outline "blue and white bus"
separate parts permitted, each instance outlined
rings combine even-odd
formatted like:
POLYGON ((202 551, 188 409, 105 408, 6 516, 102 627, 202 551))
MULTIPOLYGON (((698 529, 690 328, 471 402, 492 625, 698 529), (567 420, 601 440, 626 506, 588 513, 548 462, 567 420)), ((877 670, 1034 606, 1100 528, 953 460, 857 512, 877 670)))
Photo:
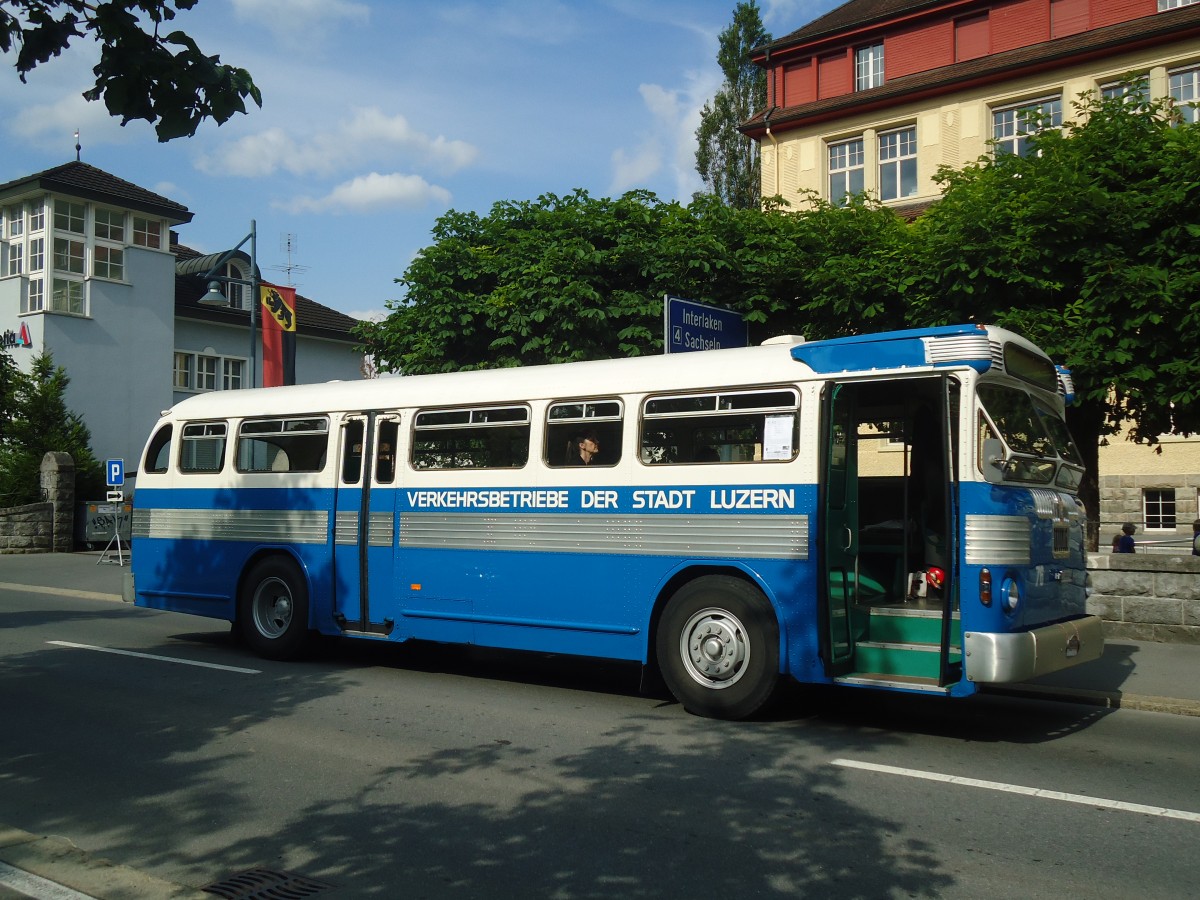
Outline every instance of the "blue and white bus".
POLYGON ((1100 620, 1085 611, 1084 513, 1075 495, 1083 468, 1062 416, 1070 382, 1036 346, 1012 332, 972 324, 810 342, 786 336, 757 347, 663 356, 202 394, 167 410, 150 437, 138 474, 132 540, 134 592, 137 605, 229 620, 258 654, 294 658, 315 633, 378 641, 432 641, 633 661, 658 672, 683 707, 696 714, 741 719, 764 706, 780 678, 963 697, 985 684, 1018 681, 1097 658, 1103 652, 1100 620))

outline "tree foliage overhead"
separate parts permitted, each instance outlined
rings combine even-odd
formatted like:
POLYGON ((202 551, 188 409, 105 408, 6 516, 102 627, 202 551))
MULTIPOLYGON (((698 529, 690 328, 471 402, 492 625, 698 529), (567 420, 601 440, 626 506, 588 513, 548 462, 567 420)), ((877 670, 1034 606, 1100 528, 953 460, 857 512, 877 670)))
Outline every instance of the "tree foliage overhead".
POLYGON ((160 27, 174 19, 177 11, 192 9, 199 0, 111 0, 97 3, 90 0, 0 0, 0 51, 17 50, 15 65, 23 83, 30 71, 62 53, 76 38, 91 37, 100 45, 100 59, 93 69, 96 84, 82 95, 89 101, 103 99, 110 115, 121 117, 123 125, 136 118, 153 123, 160 142, 194 134, 205 118, 222 124, 236 113, 246 113, 246 97, 262 107, 261 93, 245 69, 221 64, 219 56, 207 56, 187 34, 177 29, 160 36, 160 27))
POLYGON ((41 501, 40 466, 46 452, 67 452, 75 462, 77 491, 81 497, 102 487, 101 467, 90 449, 90 433, 80 416, 66 408, 65 393, 69 380, 63 368, 55 365, 48 353, 34 357, 29 375, 19 372, 14 365, 0 365, 10 378, 10 388, 6 396, 0 396, 0 419, 6 426, 0 437, 0 507, 17 506, 41 501))
POLYGON ((433 245, 422 251, 399 281, 407 293, 384 322, 363 324, 358 333, 382 370, 409 374, 661 353, 665 293, 743 311, 757 341, 778 333, 802 331, 814 337, 843 333, 843 316, 878 320, 884 328, 902 321, 903 305, 886 269, 858 258, 865 241, 879 246, 873 260, 893 260, 906 239, 905 225, 887 209, 863 206, 849 212, 828 207, 796 216, 769 202, 765 211, 734 209, 705 194, 685 207, 639 190, 615 199, 597 199, 580 190, 566 196, 546 195, 533 202, 500 202, 486 216, 450 211, 435 223, 433 245), (857 292, 871 297, 860 309, 853 299, 857 292), (832 297, 830 304, 817 303, 815 297, 832 297))
POLYGON ((766 71, 751 62, 750 54, 753 49, 770 41, 771 37, 764 29, 757 3, 752 0, 737 3, 731 24, 720 33, 718 61, 724 75, 723 85, 711 102, 706 102, 701 112, 701 121, 696 133, 697 142, 696 167, 707 188, 725 204, 738 208, 756 208, 761 202, 760 174, 761 168, 757 143, 737 130, 766 100, 766 71))

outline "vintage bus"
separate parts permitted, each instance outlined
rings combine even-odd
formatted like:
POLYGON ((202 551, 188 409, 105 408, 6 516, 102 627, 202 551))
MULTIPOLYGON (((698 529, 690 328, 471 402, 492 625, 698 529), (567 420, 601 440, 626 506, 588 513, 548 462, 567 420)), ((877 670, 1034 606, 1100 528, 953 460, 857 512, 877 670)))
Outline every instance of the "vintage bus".
POLYGON ((1075 495, 1083 468, 1062 416, 1070 378, 1027 339, 997 328, 969 324, 808 342, 789 335, 756 347, 627 359, 212 393, 190 397, 166 412, 150 436, 136 479, 130 588, 138 605, 229 620, 256 652, 274 659, 296 657, 314 634, 392 642, 422 640, 633 661, 658 674, 687 711, 722 718, 748 717, 767 702, 780 678, 962 697, 984 684, 1019 681, 1096 658, 1103 652, 1100 621, 1085 612, 1084 513, 1075 495))

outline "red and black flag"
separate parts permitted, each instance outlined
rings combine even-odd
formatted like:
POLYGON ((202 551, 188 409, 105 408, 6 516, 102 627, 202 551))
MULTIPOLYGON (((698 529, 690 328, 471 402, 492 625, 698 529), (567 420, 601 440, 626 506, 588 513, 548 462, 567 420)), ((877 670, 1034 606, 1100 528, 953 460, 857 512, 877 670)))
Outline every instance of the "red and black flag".
POLYGON ((268 387, 295 384, 296 319, 295 308, 295 288, 261 284, 263 367, 263 386, 268 387))

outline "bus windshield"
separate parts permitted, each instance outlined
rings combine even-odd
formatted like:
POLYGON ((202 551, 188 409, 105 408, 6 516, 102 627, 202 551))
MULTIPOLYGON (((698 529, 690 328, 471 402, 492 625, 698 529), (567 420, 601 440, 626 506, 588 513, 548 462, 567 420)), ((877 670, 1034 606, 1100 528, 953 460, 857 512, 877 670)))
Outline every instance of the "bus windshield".
MULTIPOLYGON (((1060 414, 1047 404, 1036 400, 1022 389, 1002 385, 980 384, 978 392, 983 414, 981 422, 981 449, 989 438, 1001 441, 1005 451, 1003 460, 990 460, 998 463, 1001 480, 1045 484, 1054 483, 1071 490, 1079 485, 1083 468, 1082 458, 1060 414)), ((991 473, 985 460, 984 474, 991 473)))

